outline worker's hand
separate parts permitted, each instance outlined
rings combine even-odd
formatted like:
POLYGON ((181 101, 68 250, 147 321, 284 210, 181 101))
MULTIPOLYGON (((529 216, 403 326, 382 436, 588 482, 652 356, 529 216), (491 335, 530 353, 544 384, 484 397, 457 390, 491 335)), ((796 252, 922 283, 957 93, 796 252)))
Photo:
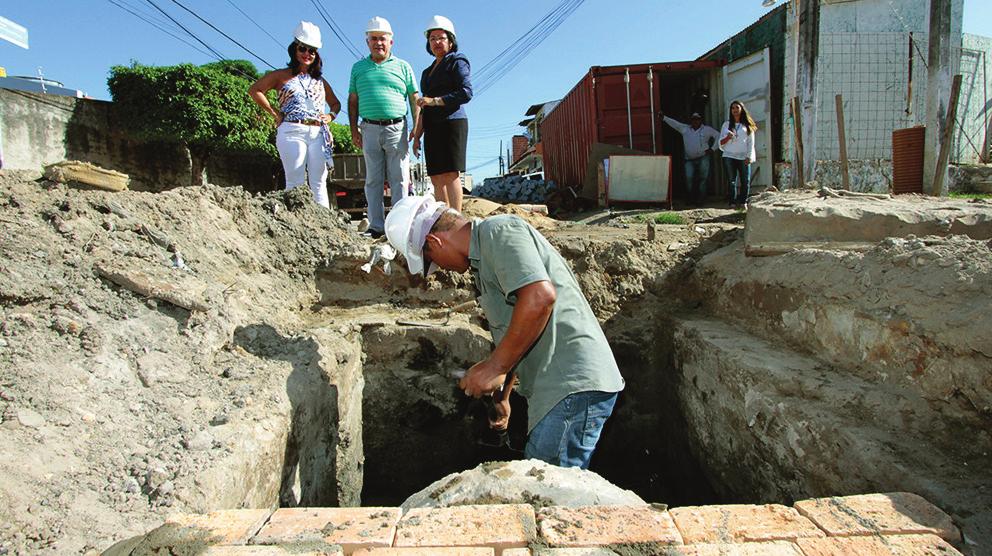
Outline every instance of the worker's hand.
POLYGON ((489 424, 492 429, 499 431, 503 431, 507 429, 511 410, 509 400, 503 400, 495 398, 493 399, 494 407, 494 415, 490 415, 489 420, 489 424))
POLYGON ((706 148, 705 155, 707 155, 708 156, 713 154, 713 150, 712 148, 708 148, 707 150, 706 148))
POLYGON ((459 387, 465 391, 466 395, 476 398, 492 393, 498 390, 503 386, 507 373, 488 359, 486 359, 474 365, 467 371, 465 376, 459 381, 459 387))
POLYGON ((413 137, 413 153, 415 158, 420 158, 421 144, 421 139, 418 137, 413 137))
POLYGON ((320 120, 326 124, 330 124, 332 121, 333 123, 334 118, 333 114, 325 113, 320 115, 320 120))
POLYGON ((356 148, 363 148, 362 136, 359 130, 353 128, 351 131, 351 135, 352 141, 356 148))

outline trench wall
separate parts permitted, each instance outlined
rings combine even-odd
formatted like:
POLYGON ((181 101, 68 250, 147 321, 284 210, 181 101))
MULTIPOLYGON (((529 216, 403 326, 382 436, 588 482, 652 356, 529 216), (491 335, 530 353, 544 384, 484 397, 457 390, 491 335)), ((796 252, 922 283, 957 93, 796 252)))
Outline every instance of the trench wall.
MULTIPOLYGON (((131 178, 131 190, 159 191, 190 184, 191 161, 187 150, 177 143, 140 140, 128 135, 126 122, 121 122, 116 116, 111 102, 43 94, 0 88, 0 149, 3 169, 40 170, 46 165, 69 159, 84 161, 128 174, 131 178)), ((252 192, 276 190, 281 179, 279 161, 263 154, 217 153, 207 162, 206 182, 224 186, 241 186, 252 192)))

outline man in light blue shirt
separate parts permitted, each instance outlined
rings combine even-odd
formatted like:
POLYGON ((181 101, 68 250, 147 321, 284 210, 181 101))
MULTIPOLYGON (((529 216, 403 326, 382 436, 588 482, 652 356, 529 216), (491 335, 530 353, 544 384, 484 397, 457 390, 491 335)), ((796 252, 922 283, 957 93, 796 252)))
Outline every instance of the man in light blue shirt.
POLYGON ((680 133, 683 138, 685 157, 685 171, 687 186, 687 203, 701 205, 705 202, 707 185, 710 169, 710 162, 714 144, 719 140, 719 132, 713 128, 702 123, 702 116, 697 111, 691 114, 689 126, 661 113, 664 122, 680 133))

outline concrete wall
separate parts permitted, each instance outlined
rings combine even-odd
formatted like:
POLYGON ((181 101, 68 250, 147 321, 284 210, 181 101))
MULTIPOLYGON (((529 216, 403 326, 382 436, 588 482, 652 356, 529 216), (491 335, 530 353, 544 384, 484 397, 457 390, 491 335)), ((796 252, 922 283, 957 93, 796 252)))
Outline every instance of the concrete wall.
MULTIPOLYGON (((844 101, 848 154, 853 159, 889 159, 891 155, 891 130, 922 124, 925 114, 927 44, 929 12, 929 0, 821 0, 819 54, 817 72, 817 158, 832 160, 839 157, 835 103, 835 94, 843 94, 844 101), (909 33, 915 42, 912 75, 912 94, 909 93, 909 33)), ((788 107, 789 100, 794 94, 794 64, 795 44, 793 40, 795 16, 790 3, 786 24, 786 48, 784 97, 782 101, 782 130, 783 160, 791 160, 793 129, 788 107)), ((961 52, 962 36, 963 0, 954 0, 952 7, 952 43, 955 57, 961 52)), ((964 151, 956 149, 951 160, 965 162, 964 151)))
MULTIPOLYGON (((110 102, 5 89, 0 89, 0 147, 3 168, 39 170, 49 164, 69 159, 89 162, 131 175, 131 189, 157 191, 188 185, 190 181, 191 162, 188 151, 179 144, 137 140, 126 134, 126 124, 119 121, 110 102)), ((282 179, 279 161, 264 154, 220 153, 213 156, 207 166, 207 181, 222 186, 239 185, 254 192, 278 189, 282 179)))

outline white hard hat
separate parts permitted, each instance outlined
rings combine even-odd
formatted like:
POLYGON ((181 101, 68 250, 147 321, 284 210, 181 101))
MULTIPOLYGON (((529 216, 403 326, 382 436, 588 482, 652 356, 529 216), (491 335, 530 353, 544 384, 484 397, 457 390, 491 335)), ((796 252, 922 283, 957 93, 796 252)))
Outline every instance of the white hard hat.
POLYGON ((314 24, 307 21, 301 21, 294 31, 293 34, 294 38, 299 42, 315 48, 321 48, 322 46, 320 29, 314 24))
POLYGON ((452 34, 452 36, 456 36, 454 25, 451 20, 443 16, 438 15, 434 15, 429 22, 425 32, 425 36, 429 37, 431 31, 437 29, 443 30, 452 34))
POLYGON ((390 244, 406 258, 410 273, 415 275, 421 273, 426 275, 436 270, 438 265, 432 263, 429 269, 424 269, 423 248, 427 236, 435 223, 447 209, 447 204, 435 200, 429 196, 408 196, 393 205, 385 220, 385 234, 390 244))
POLYGON ((366 30, 366 34, 371 33, 377 33, 392 34, 393 32, 390 23, 386 19, 379 16, 374 16, 368 22, 366 30))

